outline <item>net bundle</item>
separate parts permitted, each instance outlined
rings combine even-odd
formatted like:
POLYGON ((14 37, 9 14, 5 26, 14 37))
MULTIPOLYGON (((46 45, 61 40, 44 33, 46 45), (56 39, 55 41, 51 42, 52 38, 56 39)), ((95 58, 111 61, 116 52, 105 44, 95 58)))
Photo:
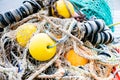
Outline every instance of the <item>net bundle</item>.
POLYGON ((80 1, 73 0, 69 0, 75 5, 76 5, 79 9, 80 10, 85 14, 87 15, 87 18, 92 18, 90 17, 95 16, 104 20, 105 20, 106 24, 108 25, 113 23, 112 19, 111 10, 109 4, 110 1, 108 0, 78 0, 80 1))
POLYGON ((113 68, 114 67, 119 64, 120 56, 115 50, 112 45, 100 45, 98 49, 88 41, 84 42, 81 40, 84 36, 85 31, 84 33, 83 27, 82 29, 84 23, 80 22, 77 22, 75 19, 71 18, 67 19, 63 19, 52 17, 46 16, 48 15, 43 15, 45 11, 41 11, 37 13, 29 16, 18 22, 9 26, 9 30, 8 27, 4 29, 4 31, 1 35, 1 43, 0 41, 1 46, 0 67, 0 75, 1 80, 9 79, 10 80, 17 80, 15 79, 24 80, 30 80, 49 79, 54 80, 52 79, 61 80, 89 80, 111 80, 113 79, 115 74, 111 72, 113 68), (29 40, 26 46, 27 47, 22 47, 17 43, 16 38, 16 28, 26 23, 32 23, 37 25, 37 30, 33 36, 39 33, 47 33, 51 38, 57 42, 59 43, 57 45, 56 43, 57 49, 57 51, 54 57, 50 60, 44 62, 38 61, 31 57, 31 56, 28 49, 29 44, 29 40), (76 66, 76 67, 72 65, 66 60, 64 55, 71 49, 72 49, 79 55, 89 60, 89 61, 86 65, 82 66, 76 66), (109 53, 108 55, 99 55, 100 52, 109 53), (56 37, 60 37, 59 39, 56 37))

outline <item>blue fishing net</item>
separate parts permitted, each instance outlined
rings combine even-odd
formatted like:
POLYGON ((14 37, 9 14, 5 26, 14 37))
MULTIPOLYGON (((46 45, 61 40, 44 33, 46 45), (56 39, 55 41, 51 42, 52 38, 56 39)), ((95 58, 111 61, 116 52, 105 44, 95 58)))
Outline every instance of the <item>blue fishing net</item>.
MULTIPOLYGON (((100 19, 103 19, 105 21, 106 25, 109 25, 113 23, 112 15, 111 14, 111 10, 108 4, 108 1, 104 0, 70 0, 70 2, 76 6, 78 6, 76 7, 78 8, 74 7, 77 13, 77 8, 81 11, 87 16, 85 17, 89 19, 94 16, 100 19)), ((114 27, 111 27, 111 29, 114 33, 114 27)))

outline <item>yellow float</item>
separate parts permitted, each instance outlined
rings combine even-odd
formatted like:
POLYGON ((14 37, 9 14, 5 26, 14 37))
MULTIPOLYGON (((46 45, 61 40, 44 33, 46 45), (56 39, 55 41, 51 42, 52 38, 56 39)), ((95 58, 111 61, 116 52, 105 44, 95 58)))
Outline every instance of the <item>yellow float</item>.
POLYGON ((24 47, 24 45, 25 47, 27 43, 33 34, 34 33, 37 31, 37 28, 35 24, 31 23, 26 23, 22 25, 17 28, 17 32, 16 35, 17 41, 20 45, 24 47))
POLYGON ((42 61, 46 61, 50 59, 55 55, 56 51, 56 46, 49 48, 49 46, 52 46, 56 43, 45 33, 41 33, 34 35, 30 41, 29 47, 29 51, 32 57, 37 60, 42 61))
MULTIPOLYGON (((54 4, 57 11, 57 14, 65 18, 69 18, 74 15, 74 8, 72 4, 68 1, 63 0, 59 0, 54 3, 56 4, 54 4)), ((54 9, 52 7, 52 14, 53 16, 57 16, 58 15, 54 14, 54 9)))

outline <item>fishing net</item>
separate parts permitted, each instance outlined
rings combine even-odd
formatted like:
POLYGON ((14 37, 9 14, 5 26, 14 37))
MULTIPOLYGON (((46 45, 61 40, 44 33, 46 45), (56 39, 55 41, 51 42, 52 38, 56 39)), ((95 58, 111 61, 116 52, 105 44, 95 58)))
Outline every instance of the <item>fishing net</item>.
POLYGON ((109 6, 107 1, 103 0, 80 0, 78 1, 74 0, 70 0, 71 2, 72 3, 76 5, 79 9, 80 10, 85 14, 86 14, 87 18, 89 18, 93 16, 95 16, 99 18, 103 18, 101 19, 105 20, 106 24, 112 24, 112 18, 110 6, 109 6))
POLYGON ((37 80, 41 79, 46 80, 46 79, 57 80, 84 80, 111 80, 113 79, 115 74, 113 73, 112 72, 113 67, 119 64, 120 56, 117 51, 116 51, 112 45, 99 45, 99 48, 95 48, 89 41, 83 42, 82 43, 82 39, 84 35, 84 32, 82 28, 82 24, 85 24, 83 23, 77 22, 75 19, 71 18, 67 19, 63 19, 52 17, 47 16, 47 14, 45 14, 49 11, 41 11, 37 13, 29 16, 20 21, 13 24, 6 28, 4 28, 4 31, 5 32, 1 33, 0 50, 1 51, 0 58, 0 80, 18 80, 16 79, 23 80, 37 80), (33 36, 36 34, 41 33, 46 33, 54 40, 59 42, 60 43, 56 44, 57 47, 57 51, 54 57, 50 60, 44 62, 38 61, 31 57, 31 56, 28 49, 29 44, 29 40, 28 42, 26 46, 27 47, 22 47, 17 43, 16 38, 16 29, 21 25, 25 24, 26 23, 32 23, 37 25, 37 30, 33 36), (89 60, 89 62, 84 66, 76 66, 78 67, 73 66, 65 59, 64 55, 71 49, 75 49, 73 50, 79 55, 89 60), (107 53, 111 54, 107 56, 105 55, 98 55, 99 51, 100 52, 103 51, 107 53), (57 37, 61 37, 58 40, 57 37))
MULTIPOLYGON (((81 12, 82 12, 87 15, 85 16, 89 19, 92 17, 96 17, 102 19, 106 22, 107 25, 109 25, 113 23, 112 13, 111 8, 110 0, 70 0, 70 1, 75 7, 75 9, 76 11, 81 10, 81 12)), ((111 28, 114 33, 114 28, 113 27, 111 28)))

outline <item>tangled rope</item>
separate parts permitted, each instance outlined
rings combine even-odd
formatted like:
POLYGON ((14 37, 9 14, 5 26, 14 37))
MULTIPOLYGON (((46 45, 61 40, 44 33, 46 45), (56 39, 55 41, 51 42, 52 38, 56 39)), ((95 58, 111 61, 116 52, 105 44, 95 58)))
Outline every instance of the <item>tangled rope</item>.
POLYGON ((0 53, 1 51, 0 58, 0 70, 1 78, 5 79, 6 78, 10 80, 18 80, 16 79, 23 80, 43 79, 70 79, 78 80, 76 79, 85 80, 89 80, 87 79, 94 80, 112 80, 114 77, 114 73, 111 73, 114 66, 120 64, 120 55, 116 52, 112 46, 108 45, 109 46, 104 46, 99 49, 94 46, 89 42, 84 42, 81 40, 84 36, 84 31, 81 24, 85 24, 83 23, 77 22, 76 20, 72 18, 68 19, 63 19, 45 16, 46 15, 41 15, 41 12, 34 14, 14 24, 10 25, 10 29, 8 29, 8 32, 2 35, 1 38, 0 45, 1 43, 0 53), (23 24, 28 22, 32 22, 32 23, 37 25, 37 30, 33 35, 43 32, 47 33, 56 43, 56 44, 52 46, 57 46, 57 51, 55 56, 50 60, 45 62, 41 62, 36 60, 32 58, 28 51, 29 41, 28 42, 26 46, 27 47, 21 47, 16 41, 16 28, 23 24), (76 67, 71 65, 64 57, 64 56, 70 49, 74 49, 75 52, 79 55, 89 60, 89 62, 84 66, 80 66, 76 67), (104 51, 110 53, 110 57, 103 55, 98 54, 104 51), (58 36, 62 37, 59 39, 55 38, 58 36))

